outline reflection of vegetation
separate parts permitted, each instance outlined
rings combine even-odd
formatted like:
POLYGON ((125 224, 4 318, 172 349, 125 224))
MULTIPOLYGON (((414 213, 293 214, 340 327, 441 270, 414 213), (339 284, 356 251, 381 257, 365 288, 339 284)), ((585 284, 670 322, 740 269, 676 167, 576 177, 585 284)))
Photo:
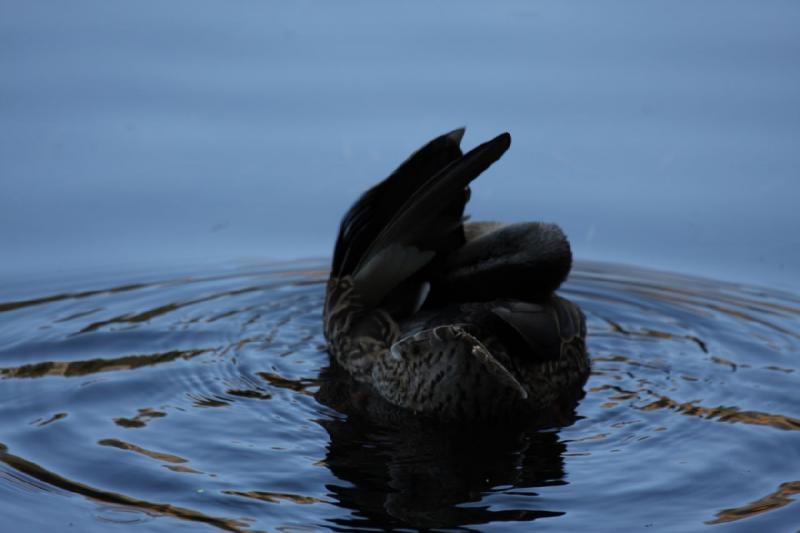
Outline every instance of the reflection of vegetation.
POLYGON ((795 481, 783 483, 779 486, 778 490, 766 496, 741 507, 725 509, 717 513, 715 519, 707 522, 707 524, 717 524, 735 521, 747 518, 783 507, 795 501, 790 497, 800 493, 800 481, 795 481))
POLYGON ((4 378, 37 378, 47 376, 62 376, 67 377, 82 376, 96 373, 113 371, 130 370, 145 366, 149 366, 180 359, 190 359, 207 352, 212 351, 211 349, 197 349, 193 350, 174 350, 168 352, 144 355, 134 355, 111 359, 104 359, 100 358, 84 361, 56 362, 44 362, 9 368, 0 368, 0 375, 4 378))
POLYGON ((82 495, 89 499, 101 502, 129 506, 151 513, 168 516, 189 521, 204 523, 228 531, 237 533, 246 531, 248 524, 241 520, 211 516, 189 509, 168 504, 152 502, 138 499, 122 494, 103 490, 63 477, 21 457, 11 454, 5 445, 0 444, 0 461, 13 468, 38 480, 67 491, 82 495))

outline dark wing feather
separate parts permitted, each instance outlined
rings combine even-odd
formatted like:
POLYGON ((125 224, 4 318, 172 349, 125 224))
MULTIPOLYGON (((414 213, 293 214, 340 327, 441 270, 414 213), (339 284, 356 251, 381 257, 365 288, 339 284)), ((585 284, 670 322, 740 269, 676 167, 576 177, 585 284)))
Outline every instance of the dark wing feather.
POLYGON ((381 231, 396 214, 402 203, 435 174, 462 155, 459 145, 464 133, 463 128, 448 133, 434 139, 414 153, 387 178, 367 191, 360 197, 342 219, 332 265, 332 274, 336 277, 352 273, 370 245, 381 231))
POLYGON ((452 230, 448 227, 442 228, 434 223, 444 215, 449 215, 446 226, 454 225, 461 228, 463 221, 463 208, 469 196, 463 192, 471 182, 503 155, 510 145, 510 134, 504 133, 495 138, 478 146, 459 159, 454 161, 418 188, 408 197, 392 219, 376 238, 362 258, 361 264, 368 260, 373 252, 384 248, 393 243, 417 243, 429 236, 430 233, 445 233, 452 230), (453 209, 455 203, 460 209, 453 209), (457 211, 458 217, 452 217, 457 211))
POLYGON ((438 255, 449 253, 464 242, 463 223, 463 210, 469 196, 467 189, 469 183, 500 158, 510 145, 510 134, 504 133, 472 150, 459 159, 455 160, 418 188, 406 199, 362 255, 353 273, 357 292, 366 305, 376 305, 388 292, 432 261, 438 255))
POLYGON ((491 306, 491 313, 503 322, 505 331, 495 325, 495 333, 511 350, 513 356, 521 359, 554 360, 561 356, 563 346, 577 338, 585 338, 585 318, 578 306, 558 296, 542 304, 535 304, 519 301, 499 302, 491 306))

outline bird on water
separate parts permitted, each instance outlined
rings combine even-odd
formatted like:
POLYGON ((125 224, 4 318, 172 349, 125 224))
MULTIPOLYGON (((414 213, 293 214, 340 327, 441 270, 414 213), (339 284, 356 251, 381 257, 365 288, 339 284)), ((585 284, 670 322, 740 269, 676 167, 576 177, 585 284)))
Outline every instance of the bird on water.
POLYGON ((434 139, 414 153, 387 178, 364 193, 345 214, 338 233, 324 307, 324 330, 333 362, 358 383, 401 411, 441 420, 465 421, 519 418, 572 408, 581 396, 591 368, 585 344, 586 328, 584 315, 576 304, 554 294, 570 272, 572 257, 568 239, 557 225, 539 222, 503 224, 495 222, 465 222, 464 210, 470 196, 469 184, 504 154, 512 138, 506 132, 464 154, 459 146, 465 129, 458 129, 434 139))

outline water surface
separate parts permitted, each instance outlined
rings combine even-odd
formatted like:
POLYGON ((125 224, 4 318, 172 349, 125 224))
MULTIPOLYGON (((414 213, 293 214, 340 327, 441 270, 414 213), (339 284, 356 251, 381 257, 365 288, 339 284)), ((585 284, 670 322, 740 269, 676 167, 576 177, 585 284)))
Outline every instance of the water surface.
POLYGON ((562 428, 513 428, 478 437, 429 427, 395 427, 350 417, 321 402, 328 361, 320 328, 327 262, 315 261, 123 273, 118 271, 33 280, 4 289, 0 301, 0 491, 0 515, 19 532, 71 527, 81 531, 173 531, 177 527, 211 531, 362 530, 408 527, 518 531, 524 522, 546 530, 617 530, 648 527, 678 531, 713 529, 784 531, 800 526, 800 399, 800 297, 784 292, 598 263, 579 263, 562 293, 578 302, 587 313, 594 370, 572 424, 562 428))

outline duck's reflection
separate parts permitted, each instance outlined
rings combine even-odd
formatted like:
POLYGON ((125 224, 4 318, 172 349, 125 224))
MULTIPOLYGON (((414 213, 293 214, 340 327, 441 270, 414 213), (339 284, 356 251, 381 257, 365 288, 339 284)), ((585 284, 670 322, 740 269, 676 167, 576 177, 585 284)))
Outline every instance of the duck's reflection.
MULTIPOLYGON (((444 426, 425 422, 394 409, 360 385, 356 384, 342 371, 330 367, 323 372, 317 399, 324 404, 346 414, 346 418, 320 421, 330 435, 326 464, 342 483, 327 487, 340 506, 352 510, 350 518, 336 520, 337 526, 345 528, 453 528, 502 521, 524 521, 564 514, 556 509, 545 509, 533 488, 566 483, 562 455, 566 448, 554 430, 542 430, 542 420, 528 426, 479 428, 444 426)), ((560 420, 561 425, 574 421, 574 413, 571 420, 560 420)))

